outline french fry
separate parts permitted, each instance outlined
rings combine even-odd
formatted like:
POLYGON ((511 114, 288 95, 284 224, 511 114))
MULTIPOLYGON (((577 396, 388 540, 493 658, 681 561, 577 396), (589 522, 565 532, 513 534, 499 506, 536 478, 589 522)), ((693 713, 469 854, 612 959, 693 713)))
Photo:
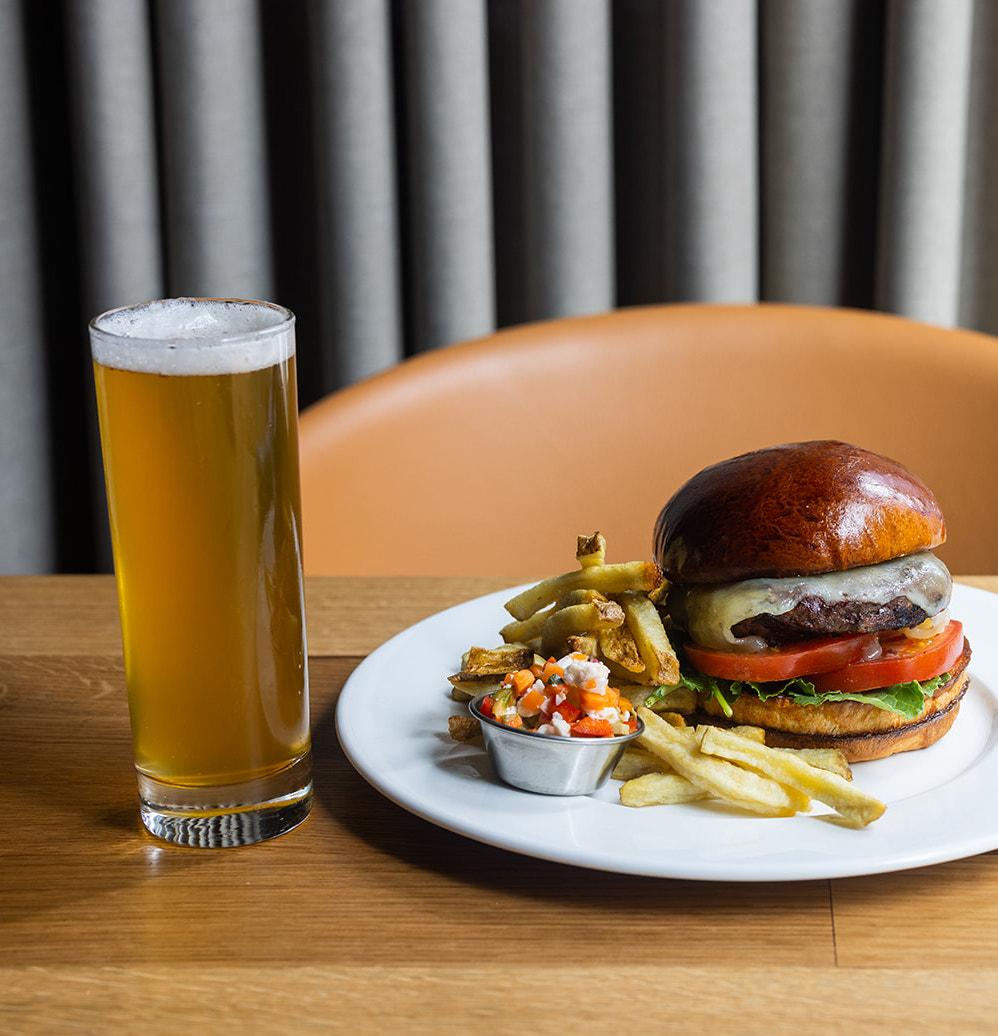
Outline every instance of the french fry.
POLYGON ((564 643, 564 652, 559 650, 547 652, 548 656, 577 653, 590 657, 596 657, 598 649, 598 642, 595 634, 574 634, 566 637, 564 643))
POLYGON ((554 606, 555 610, 576 605, 608 601, 607 597, 592 587, 583 587, 570 590, 559 597, 554 606))
POLYGON ((838 748, 797 748, 795 749, 774 749, 774 751, 786 751, 803 759, 813 766, 836 774, 848 781, 852 781, 853 777, 851 766, 845 756, 838 748))
MULTIPOLYGON (((668 711, 690 714, 696 710, 697 702, 697 693, 691 688, 678 686, 668 691, 650 703, 646 700, 652 692, 652 688, 645 684, 640 690, 644 692, 644 699, 638 689, 632 689, 626 695, 634 705, 644 704, 655 712, 661 713, 668 711)), ((624 687, 618 682, 618 689, 624 694, 624 687)))
MULTIPOLYGON (((626 749, 611 775, 614 779, 627 780, 651 772, 670 772, 670 766, 659 756, 645 748, 631 744, 626 749)), ((675 728, 685 728, 687 725, 684 717, 677 713, 662 713, 661 718, 675 728)), ((695 737, 695 732, 691 730, 687 736, 695 737)))
POLYGON ((453 715, 448 718, 448 730, 450 738, 460 743, 465 743, 481 737, 481 726, 480 721, 470 716, 463 716, 453 715))
POLYGON ((477 679, 473 681, 462 681, 456 675, 447 678, 451 684, 451 700, 464 703, 481 694, 498 692, 501 686, 501 679, 493 677, 486 679, 477 679))
POLYGON ((632 633, 627 625, 623 623, 619 626, 600 631, 598 639, 598 646, 600 654, 605 661, 611 661, 629 673, 642 673, 646 667, 639 653, 632 633))
POLYGON ((658 712, 660 718, 671 726, 677 728, 684 728, 688 726, 684 715, 678 712, 670 711, 658 712))
POLYGON ((680 674, 678 658, 670 642, 657 609, 647 595, 634 591, 625 591, 617 594, 617 599, 624 611, 626 622, 633 636, 638 651, 645 664, 645 671, 650 684, 672 685, 678 683, 680 674))
POLYGON ((597 531, 592 537, 582 536, 577 537, 577 547, 576 558, 582 568, 588 568, 603 565, 605 560, 606 541, 602 533, 597 531))
POLYGON ((541 637, 542 654, 546 656, 561 654, 566 638, 571 635, 595 632, 624 623, 624 611, 618 603, 601 596, 597 599, 587 602, 556 609, 545 622, 541 637))
POLYGON ((463 655, 461 674, 463 678, 471 678, 477 675, 504 675, 509 672, 527 667, 533 663, 533 653, 521 644, 515 645, 508 644, 493 648, 472 647, 463 655))
POLYGON ((886 809, 885 805, 873 796, 859 789, 837 774, 814 767, 803 758, 781 750, 768 749, 720 728, 706 726, 699 729, 700 751, 712 756, 749 766, 786 786, 794 788, 832 808, 854 826, 863 827, 880 817, 886 809))
POLYGON ((629 745, 616 765, 611 775, 614 779, 625 781, 650 773, 661 773, 669 769, 662 759, 646 749, 629 745))
POLYGON ((525 620, 515 620, 503 626, 499 632, 503 641, 512 644, 529 644, 533 641, 539 641, 546 621, 554 611, 556 606, 553 602, 549 607, 536 612, 525 620))
POLYGON ((697 743, 696 732, 693 728, 674 728, 649 709, 641 707, 636 710, 646 727, 638 739, 640 744, 665 760, 673 770, 701 788, 711 797, 719 799, 759 815, 775 817, 790 816, 809 807, 808 795, 795 788, 788 788, 777 781, 741 767, 731 761, 704 753, 697 743))
POLYGON ((533 651, 525 645, 517 644, 488 649, 474 646, 463 654, 461 672, 447 678, 452 685, 451 698, 456 701, 466 701, 480 694, 497 690, 505 674, 531 665, 534 660, 533 651))
POLYGON ((706 790, 677 773, 661 773, 651 772, 626 781, 619 789, 620 802, 627 807, 640 807, 656 805, 664 805, 698 801, 710 797, 706 790))
POLYGON ((525 620, 542 608, 552 603, 568 591, 581 588, 593 588, 608 596, 628 590, 638 590, 646 593, 657 588, 663 580, 661 569, 656 562, 629 562, 616 564, 593 566, 551 577, 521 592, 506 603, 506 610, 516 620, 525 620))
MULTIPOLYGON (((698 748, 696 728, 686 724, 685 719, 682 724, 674 723, 669 714, 654 714, 651 723, 646 721, 646 730, 638 739, 636 743, 638 747, 644 747, 662 760, 670 769, 674 769, 668 755, 668 746, 672 744, 687 748, 698 748), (659 735, 658 739, 654 736, 657 731, 659 735)), ((643 716, 643 707, 638 707, 637 714, 643 716)))
POLYGON ((765 732, 763 728, 756 726, 740 725, 728 729, 740 736, 747 738, 758 743, 765 744, 765 732))
POLYGON ((625 695, 634 702, 635 697, 642 702, 655 690, 654 686, 643 682, 644 674, 643 666, 640 672, 631 671, 601 653, 600 657, 602 662, 607 666, 614 686, 623 694, 623 689, 626 685, 632 693, 625 695))

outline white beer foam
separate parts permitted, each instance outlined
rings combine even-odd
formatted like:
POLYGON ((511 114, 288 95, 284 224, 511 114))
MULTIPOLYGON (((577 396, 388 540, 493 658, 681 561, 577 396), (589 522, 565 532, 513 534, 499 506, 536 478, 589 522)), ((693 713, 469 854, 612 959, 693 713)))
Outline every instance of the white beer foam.
POLYGON ((94 319, 90 327, 91 349, 94 360, 103 366, 138 372, 168 375, 206 375, 239 373, 262 369, 289 359, 295 352, 294 318, 287 310, 270 304, 233 300, 180 298, 164 300, 113 310, 94 319))

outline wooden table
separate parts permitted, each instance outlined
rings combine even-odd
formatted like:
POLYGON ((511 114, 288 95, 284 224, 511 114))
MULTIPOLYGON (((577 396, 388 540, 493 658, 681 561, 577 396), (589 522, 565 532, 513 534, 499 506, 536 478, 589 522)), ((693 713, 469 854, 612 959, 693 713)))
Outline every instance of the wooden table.
MULTIPOLYGON (((502 586, 495 579, 314 579, 307 583, 316 799, 309 821, 288 836, 247 849, 205 851, 167 846, 143 832, 138 821, 113 583, 109 577, 5 577, 0 589, 0 1031, 212 1031, 462 1033, 520 1033, 570 1027, 573 1032, 850 1033, 857 1031, 992 1033, 998 1025, 998 853, 882 876, 779 884, 696 883, 607 874, 536 860, 478 844, 414 817, 380 796, 349 766, 335 738, 335 699, 347 675, 372 648, 422 616, 502 586)), ((998 577, 965 581, 998 591, 998 577)))

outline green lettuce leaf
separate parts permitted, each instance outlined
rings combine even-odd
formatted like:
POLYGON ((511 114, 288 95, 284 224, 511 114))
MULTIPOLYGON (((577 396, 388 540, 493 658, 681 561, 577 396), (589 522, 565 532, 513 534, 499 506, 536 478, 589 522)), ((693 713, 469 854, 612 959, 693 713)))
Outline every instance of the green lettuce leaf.
POLYGON ((868 692, 827 692, 823 694, 816 693, 811 686, 810 693, 791 690, 786 693, 798 704, 807 705, 815 705, 825 701, 851 701, 874 706, 883 710, 896 713, 909 720, 916 718, 924 709, 926 701, 938 687, 948 679, 948 673, 924 682, 912 681, 868 692))
POLYGON ((664 699, 678 687, 686 687, 715 698, 725 715, 731 716, 731 704, 743 693, 753 693, 763 700, 785 694, 799 705, 817 705, 827 701, 850 701, 868 705, 898 714, 909 720, 916 718, 924 709, 926 700, 950 678, 948 673, 922 682, 914 681, 865 692, 836 691, 823 693, 817 692, 811 683, 802 678, 766 683, 726 680, 709 676, 693 669, 684 662, 681 667, 680 682, 676 685, 658 687, 646 700, 646 705, 664 699))

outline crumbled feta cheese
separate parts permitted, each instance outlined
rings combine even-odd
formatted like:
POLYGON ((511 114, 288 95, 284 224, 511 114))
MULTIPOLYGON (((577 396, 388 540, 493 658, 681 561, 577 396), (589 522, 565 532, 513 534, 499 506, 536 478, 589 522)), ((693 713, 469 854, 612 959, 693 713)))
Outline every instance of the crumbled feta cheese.
POLYGON ((538 732, 542 733, 553 734, 566 737, 571 735, 571 725, 558 713, 553 713, 551 717, 551 722, 542 725, 536 728, 538 732))
POLYGON ((615 707, 609 707, 598 710, 590 711, 589 715, 596 719, 605 719, 612 723, 620 721, 621 718, 619 710, 615 707))
POLYGON ((564 679, 566 683, 602 694, 608 686, 609 670, 604 664, 596 660, 589 660, 572 654, 564 657, 557 664, 564 669, 564 679))

